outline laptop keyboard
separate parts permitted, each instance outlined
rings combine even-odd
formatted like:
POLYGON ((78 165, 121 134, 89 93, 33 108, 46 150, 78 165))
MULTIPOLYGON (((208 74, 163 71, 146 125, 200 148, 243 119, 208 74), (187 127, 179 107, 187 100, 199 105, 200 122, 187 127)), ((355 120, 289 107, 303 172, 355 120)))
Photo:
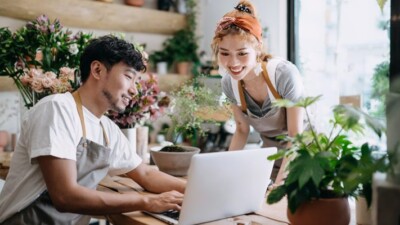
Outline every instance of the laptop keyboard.
POLYGON ((179 220, 180 211, 173 210, 170 210, 166 211, 162 213, 160 213, 168 217, 172 218, 176 220, 179 220))

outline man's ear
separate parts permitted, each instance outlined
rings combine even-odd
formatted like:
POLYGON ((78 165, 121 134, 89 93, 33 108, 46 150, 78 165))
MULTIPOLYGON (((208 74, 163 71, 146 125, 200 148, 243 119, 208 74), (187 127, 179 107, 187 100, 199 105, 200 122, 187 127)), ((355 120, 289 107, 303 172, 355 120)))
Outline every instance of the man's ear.
POLYGON ((91 63, 91 67, 90 72, 94 78, 98 80, 99 79, 103 69, 104 69, 104 65, 100 62, 96 60, 95 60, 91 63))

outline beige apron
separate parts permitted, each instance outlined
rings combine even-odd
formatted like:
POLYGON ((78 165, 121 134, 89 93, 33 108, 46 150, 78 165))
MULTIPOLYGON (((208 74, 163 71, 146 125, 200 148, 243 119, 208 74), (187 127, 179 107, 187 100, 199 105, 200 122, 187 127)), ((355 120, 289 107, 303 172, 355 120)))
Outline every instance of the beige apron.
MULTIPOLYGON (((95 189, 98 184, 107 174, 109 166, 109 158, 111 151, 108 147, 108 139, 106 133, 102 124, 105 146, 96 143, 86 139, 86 131, 83 113, 81 100, 78 92, 74 92, 73 96, 76 103, 82 127, 83 135, 77 147, 76 161, 78 180, 79 185, 92 189, 95 189)), ((7 225, 32 225, 36 224, 55 225, 85 225, 89 224, 90 216, 70 213, 62 213, 56 210, 52 202, 47 189, 38 198, 25 208, 4 221, 2 224, 7 225)))
MULTIPOLYGON (((263 147, 276 147, 279 149, 285 148, 286 143, 278 140, 276 137, 280 135, 287 135, 288 131, 287 132, 286 108, 272 107, 268 113, 261 117, 259 117, 253 114, 248 110, 246 102, 244 97, 243 88, 244 84, 242 79, 238 82, 239 98, 240 96, 241 107, 243 114, 246 120, 256 131, 260 133, 261 138, 263 142, 263 147)), ((269 89, 268 91, 271 103, 273 99, 281 99, 281 97, 276 90, 269 77, 268 71, 265 64, 263 62, 262 67, 263 71, 262 71, 264 79, 267 83, 269 89)), ((281 164, 283 160, 277 160, 274 165, 274 168, 271 177, 272 180, 275 180, 281 164)), ((276 64, 273 70, 275 73, 275 68, 279 61, 275 61, 274 64, 276 64)))

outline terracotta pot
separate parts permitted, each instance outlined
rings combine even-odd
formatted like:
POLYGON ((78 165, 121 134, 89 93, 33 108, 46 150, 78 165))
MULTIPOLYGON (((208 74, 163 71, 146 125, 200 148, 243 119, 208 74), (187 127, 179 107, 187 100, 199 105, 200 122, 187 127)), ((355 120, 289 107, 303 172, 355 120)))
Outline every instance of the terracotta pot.
POLYGON ((190 62, 189 62, 183 61, 185 62, 177 62, 176 65, 176 69, 178 74, 185 75, 189 75, 190 73, 190 62))
POLYGON ((9 133, 6 131, 0 131, 0 152, 3 152, 4 151, 6 146, 8 145, 9 139, 9 133))
POLYGON ((314 200, 307 202, 303 204, 298 208, 294 214, 291 213, 289 209, 287 209, 287 216, 291 224, 292 225, 348 225, 350 221, 350 209, 349 204, 347 198, 334 198, 330 199, 322 199, 314 200))
POLYGON ((126 5, 128 5, 138 7, 142 7, 144 4, 144 0, 126 0, 124 1, 126 5))

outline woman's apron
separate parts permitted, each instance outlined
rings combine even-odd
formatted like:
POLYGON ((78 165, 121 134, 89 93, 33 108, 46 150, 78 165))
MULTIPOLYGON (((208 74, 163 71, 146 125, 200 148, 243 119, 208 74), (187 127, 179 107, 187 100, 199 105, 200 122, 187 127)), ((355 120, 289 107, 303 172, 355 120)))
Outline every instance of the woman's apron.
MULTIPOLYGON (((83 135, 77 147, 76 160, 78 184, 91 189, 95 189, 98 184, 107 174, 109 166, 109 158, 111 150, 108 147, 108 138, 102 124, 105 146, 96 143, 86 139, 86 130, 83 113, 81 99, 79 94, 77 91, 72 94, 76 103, 82 127, 83 135)), ((74 225, 89 224, 90 216, 71 213, 60 213, 54 206, 47 190, 45 190, 37 199, 25 208, 4 221, 2 224, 7 225, 31 225, 35 224, 62 225, 74 225)))
MULTIPOLYGON (((286 148, 286 143, 279 140, 276 137, 280 135, 287 135, 287 129, 286 110, 285 108, 273 107, 271 109, 265 116, 259 117, 253 114, 248 110, 243 91, 244 84, 242 79, 236 84, 232 82, 232 86, 237 84, 238 96, 235 94, 238 104, 240 106, 246 121, 259 133, 263 142, 263 147, 276 147, 279 149, 286 148)), ((283 60, 278 58, 273 58, 268 61, 268 70, 264 62, 262 65, 262 73, 264 78, 267 83, 268 87, 268 93, 272 103, 275 99, 281 99, 281 97, 274 86, 275 82, 275 76, 276 66, 283 60), (271 80, 269 74, 272 74, 271 80)), ((274 181, 279 171, 282 160, 275 160, 274 166, 271 177, 274 181)), ((235 93, 235 87, 233 86, 232 87, 235 93)))

